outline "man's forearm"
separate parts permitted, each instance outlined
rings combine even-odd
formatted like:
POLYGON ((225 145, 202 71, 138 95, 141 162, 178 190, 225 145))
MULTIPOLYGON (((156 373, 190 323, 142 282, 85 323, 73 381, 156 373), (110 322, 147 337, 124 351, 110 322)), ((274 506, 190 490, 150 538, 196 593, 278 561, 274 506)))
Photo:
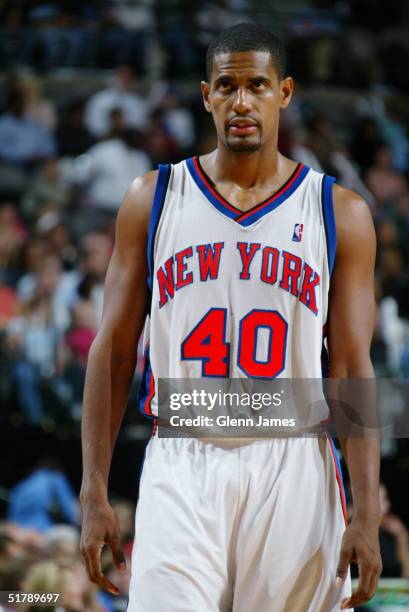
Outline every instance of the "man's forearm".
POLYGON ((369 520, 379 522, 380 518, 379 495, 380 446, 379 439, 372 434, 367 438, 340 438, 341 449, 348 468, 351 485, 353 501, 353 520, 359 520, 365 522, 369 520))
POLYGON ((357 363, 340 365, 330 369, 330 377, 338 378, 339 389, 335 420, 343 456, 347 465, 351 485, 353 501, 353 519, 362 521, 373 520, 380 522, 379 487, 380 459, 380 444, 377 409, 376 384, 372 365, 368 359, 357 363), (353 435, 347 436, 349 421, 353 435), (352 423, 355 418, 358 424, 352 423), (348 406, 347 412, 343 406, 348 406))
POLYGON ((89 357, 84 390, 84 402, 82 428, 83 478, 81 490, 81 495, 107 496, 108 479, 113 450, 126 408, 129 391, 135 366, 136 351, 127 356, 116 355, 112 348, 112 344, 102 342, 97 339, 92 348, 89 357))

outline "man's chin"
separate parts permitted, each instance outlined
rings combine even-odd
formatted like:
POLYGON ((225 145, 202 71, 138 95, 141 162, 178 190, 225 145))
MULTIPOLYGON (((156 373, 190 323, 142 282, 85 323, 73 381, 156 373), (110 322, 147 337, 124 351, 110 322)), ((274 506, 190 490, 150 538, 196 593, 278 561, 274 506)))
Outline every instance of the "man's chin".
POLYGON ((260 149, 261 145, 260 141, 252 141, 249 139, 244 138, 240 139, 227 139, 227 145, 230 150, 236 152, 254 152, 260 149))

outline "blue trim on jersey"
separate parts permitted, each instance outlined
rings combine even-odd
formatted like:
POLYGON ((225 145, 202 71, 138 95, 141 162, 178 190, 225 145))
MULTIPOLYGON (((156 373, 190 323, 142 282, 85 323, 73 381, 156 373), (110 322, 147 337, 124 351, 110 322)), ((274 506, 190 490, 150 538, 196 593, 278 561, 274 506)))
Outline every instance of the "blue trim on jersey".
POLYGON ((287 200, 299 187, 309 172, 310 168, 304 165, 297 177, 285 191, 279 196, 271 201, 271 202, 264 205, 258 210, 256 210, 249 216, 244 219, 238 219, 238 223, 243 226, 246 227, 258 220, 262 217, 275 209, 287 200))
POLYGON ((152 374, 151 364, 150 363, 149 346, 148 346, 145 353, 145 357, 144 368, 142 376, 140 383, 138 394, 138 408, 141 413, 146 417, 151 419, 156 417, 145 412, 145 404, 150 391, 150 386, 152 374))
POLYGON ((170 164, 159 164, 158 169, 158 174, 151 214, 149 226, 147 251, 148 267, 149 272, 147 281, 150 290, 152 290, 154 262, 154 256, 153 252, 156 234, 167 191, 171 168, 170 164))
POLYGON ((322 183, 322 206, 325 228, 327 247, 328 263, 330 276, 332 272, 334 264, 336 252, 336 228, 333 201, 332 187, 336 180, 333 176, 324 175, 322 183))
POLYGON ((194 162, 194 158, 188 158, 186 162, 188 169, 193 179, 199 188, 209 201, 221 212, 230 218, 234 220, 239 216, 239 213, 234 209, 229 208, 213 194, 209 187, 199 174, 196 169, 194 162))
POLYGON ((299 164, 294 173, 279 191, 277 195, 273 195, 254 207, 248 211, 241 211, 228 202, 210 185, 206 182, 205 177, 200 174, 195 164, 195 158, 190 158, 185 161, 189 171, 195 183, 209 201, 217 210, 244 227, 249 226, 279 206, 293 194, 303 181, 309 172, 310 168, 304 165, 299 164))

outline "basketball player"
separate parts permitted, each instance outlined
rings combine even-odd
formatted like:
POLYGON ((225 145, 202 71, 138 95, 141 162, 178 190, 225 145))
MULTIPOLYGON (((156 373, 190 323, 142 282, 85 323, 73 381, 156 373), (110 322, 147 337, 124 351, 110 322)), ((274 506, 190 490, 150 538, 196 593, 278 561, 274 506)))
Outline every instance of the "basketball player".
MULTIPOLYGON (((368 206, 354 193, 333 184, 333 180, 283 156, 277 150, 280 111, 290 103, 294 81, 285 74, 283 46, 271 33, 255 25, 241 24, 223 31, 207 51, 208 80, 201 85, 205 110, 212 114, 217 134, 217 150, 150 173, 132 183, 118 216, 115 248, 107 275, 103 323, 90 352, 84 397, 82 506, 83 520, 81 551, 91 580, 114 594, 118 590, 101 572, 100 551, 107 544, 119 569, 124 565, 117 520, 107 500, 107 485, 112 453, 124 412, 135 364, 137 343, 148 311, 150 316, 145 329, 146 362, 141 402, 147 415, 156 415, 157 380, 161 378, 320 378, 323 329, 328 320, 329 377, 372 378, 373 372, 369 352, 374 316, 373 274, 375 249, 374 231, 368 206)), ((330 612, 362 604, 374 595, 381 566, 378 541, 379 511, 379 446, 376 438, 340 440, 352 482, 354 517, 347 528, 344 521, 345 502, 330 440, 325 436, 213 442, 194 438, 159 438, 156 432, 148 443, 137 510, 128 611, 135 612, 330 612), (350 589, 349 563, 359 564, 359 585, 353 594, 350 589)))

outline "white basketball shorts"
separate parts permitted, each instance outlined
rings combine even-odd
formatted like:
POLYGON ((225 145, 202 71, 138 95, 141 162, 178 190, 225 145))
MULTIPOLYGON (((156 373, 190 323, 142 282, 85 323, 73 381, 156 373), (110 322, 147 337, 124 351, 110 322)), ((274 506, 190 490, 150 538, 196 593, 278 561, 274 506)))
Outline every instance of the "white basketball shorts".
POLYGON ((350 577, 339 588, 335 584, 341 540, 345 527, 342 494, 332 444, 326 436, 262 440, 206 441, 193 438, 161 439, 155 435, 148 444, 141 479, 140 499, 137 507, 128 612, 331 612, 340 610, 340 601, 351 594, 350 577))

